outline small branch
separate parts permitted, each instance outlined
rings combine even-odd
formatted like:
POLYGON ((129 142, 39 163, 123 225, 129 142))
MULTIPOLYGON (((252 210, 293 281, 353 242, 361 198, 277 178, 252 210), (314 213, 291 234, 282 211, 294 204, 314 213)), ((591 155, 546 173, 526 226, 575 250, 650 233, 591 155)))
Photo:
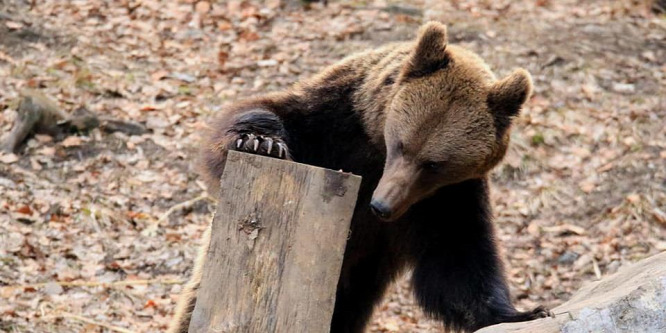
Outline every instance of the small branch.
POLYGON ((120 132, 124 133, 128 135, 141 135, 147 133, 148 131, 144 126, 138 123, 130 121, 123 121, 115 119, 108 117, 100 117, 99 119, 101 123, 99 127, 107 133, 120 132))
POLYGON ((61 317, 78 321, 97 326, 105 328, 112 331, 123 333, 135 333, 135 332, 127 329, 100 322, 64 311, 62 311, 59 313, 61 317))
POLYGON ((0 288, 1 291, 30 288, 36 289, 45 287, 46 285, 55 284, 65 287, 96 287, 100 286, 105 287, 115 287, 133 285, 162 284, 181 284, 185 282, 180 279, 151 279, 147 280, 125 280, 113 282, 102 282, 80 281, 56 281, 41 283, 20 285, 6 286, 0 288))
POLYGON ((191 207, 196 203, 202 200, 208 200, 214 203, 214 199, 206 193, 189 200, 182 202, 171 207, 157 220, 153 222, 146 228, 142 232, 143 235, 147 235, 151 236, 154 235, 157 229, 162 222, 166 221, 171 214, 179 210, 191 207))
POLYGON ((199 201, 204 200, 214 201, 207 193, 205 193, 197 197, 175 205, 171 207, 158 219, 156 223, 160 224, 162 222, 166 221, 169 216, 176 211, 179 210, 191 207, 192 206, 199 201))
POLYGON ((0 60, 3 60, 7 62, 12 65, 16 66, 18 63, 17 61, 10 56, 5 53, 1 51, 0 52, 0 60))

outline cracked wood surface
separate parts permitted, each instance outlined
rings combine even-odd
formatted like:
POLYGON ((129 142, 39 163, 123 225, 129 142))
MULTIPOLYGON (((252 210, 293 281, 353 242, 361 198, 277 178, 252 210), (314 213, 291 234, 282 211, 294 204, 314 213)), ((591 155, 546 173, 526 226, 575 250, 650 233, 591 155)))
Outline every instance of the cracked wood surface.
POLYGON ((190 332, 328 332, 335 300, 335 293, 351 219, 354 209, 361 178, 353 175, 277 159, 230 151, 221 181, 221 191, 216 215, 213 221, 212 235, 199 293, 190 326, 190 332))

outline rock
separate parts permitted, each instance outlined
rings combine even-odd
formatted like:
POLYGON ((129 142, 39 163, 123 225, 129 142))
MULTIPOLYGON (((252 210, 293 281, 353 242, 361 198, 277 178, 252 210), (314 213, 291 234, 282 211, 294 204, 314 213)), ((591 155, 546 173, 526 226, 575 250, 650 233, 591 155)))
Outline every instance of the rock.
POLYGON ((558 263, 566 265, 570 265, 574 263, 579 256, 579 254, 575 252, 571 251, 567 251, 561 255, 558 259, 558 263))
POLYGON ((540 319, 528 322, 499 324, 481 329, 476 333, 528 333, 533 332, 550 333, 563 332, 567 333, 600 332, 666 332, 666 251, 628 266, 621 268, 618 272, 599 281, 591 283, 583 287, 567 302, 551 310, 557 317, 540 319))

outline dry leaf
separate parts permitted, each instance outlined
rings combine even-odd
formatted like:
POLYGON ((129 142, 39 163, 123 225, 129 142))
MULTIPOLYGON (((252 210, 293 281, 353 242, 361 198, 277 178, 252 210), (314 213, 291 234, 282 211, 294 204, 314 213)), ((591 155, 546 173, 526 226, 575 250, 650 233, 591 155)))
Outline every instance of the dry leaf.
POLYGON ((16 212, 27 215, 32 215, 32 211, 30 207, 26 205, 23 206, 16 210, 16 212))
POLYGON ((51 142, 53 141, 53 137, 49 135, 39 134, 37 134, 34 136, 37 141, 41 143, 46 143, 51 142))
POLYGON ((210 11, 211 7, 210 3, 207 1, 199 1, 195 6, 195 11, 200 14, 204 14, 210 11))
POLYGON ((21 29, 24 27, 23 23, 12 21, 6 21, 5 24, 5 26, 11 30, 14 30, 21 29))
POLYGON ((655 207, 652 211, 654 218, 660 223, 665 226, 666 226, 666 213, 660 209, 655 207))
POLYGON ((151 77, 153 81, 158 81, 168 76, 169 74, 169 72, 165 70, 161 69, 156 71, 151 74, 151 77))
POLYGON ((237 15, 240 13, 241 7, 241 1, 233 0, 231 0, 227 2, 227 11, 229 14, 230 15, 237 15))
POLYGON ((218 54, 218 63, 220 66, 224 66, 227 61, 229 57, 229 55, 227 52, 223 51, 219 51, 218 54))
POLYGON ((265 3, 266 7, 274 10, 279 8, 281 4, 281 0, 266 0, 265 3))
POLYGON ((154 300, 149 300, 144 304, 144 308, 153 308, 157 306, 157 305, 154 300))
POLYGON ((43 148, 36 150, 36 152, 38 155, 49 156, 54 156, 56 151, 55 147, 43 147, 43 148))
POLYGON ((12 153, 8 153, 10 154, 0 154, 0 163, 7 164, 9 164, 17 162, 19 160, 18 156, 12 153))
POLYGON ((529 234, 535 237, 539 237, 541 233, 541 229, 539 225, 533 221, 528 225, 527 230, 529 234))
POLYGON ((43 168, 37 159, 38 158, 32 157, 30 159, 31 168, 34 170, 42 170, 43 168))
POLYGON ((249 42, 258 40, 260 38, 258 34, 254 32, 249 31, 245 31, 240 34, 240 39, 249 42))
POLYGON ((639 202, 640 200, 641 199, 639 194, 633 193, 629 195, 625 198, 631 203, 635 203, 634 204, 639 202))
POLYGON ((80 137, 76 136, 70 136, 68 137, 61 142, 62 146, 67 147, 72 147, 79 146, 82 144, 82 140, 80 137))
POLYGON ((220 31, 227 31, 232 29, 233 27, 230 22, 224 21, 220 21, 222 22, 218 22, 217 26, 220 31))
POLYGON ((579 186, 582 191, 586 193, 591 193, 596 188, 596 184, 594 182, 590 181, 584 181, 580 183, 579 182, 579 186))

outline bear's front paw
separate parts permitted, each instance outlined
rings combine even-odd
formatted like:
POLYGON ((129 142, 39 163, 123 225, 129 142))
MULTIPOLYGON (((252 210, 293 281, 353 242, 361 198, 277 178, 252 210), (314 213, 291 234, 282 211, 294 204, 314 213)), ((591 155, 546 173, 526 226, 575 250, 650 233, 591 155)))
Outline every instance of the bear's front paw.
POLYGON ((546 308, 542 306, 537 307, 531 311, 532 317, 532 319, 536 319, 550 317, 555 317, 554 313, 553 313, 546 308))
POLYGON ((279 138, 277 138, 249 133, 250 134, 242 134, 234 141, 233 145, 235 150, 261 155, 284 159, 290 159, 287 146, 283 140, 279 138))

